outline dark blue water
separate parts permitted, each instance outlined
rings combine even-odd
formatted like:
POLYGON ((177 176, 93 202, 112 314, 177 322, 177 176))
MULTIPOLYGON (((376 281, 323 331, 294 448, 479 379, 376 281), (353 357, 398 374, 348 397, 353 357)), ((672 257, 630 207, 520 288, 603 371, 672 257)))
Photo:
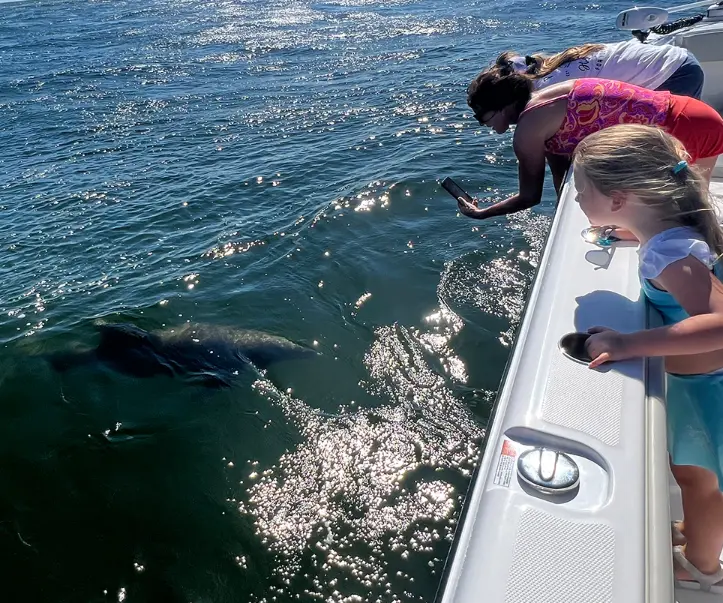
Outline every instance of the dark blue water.
POLYGON ((478 126, 465 106, 466 83, 501 49, 554 50, 579 42, 620 39, 611 27, 620 2, 598 4, 510 1, 257 0, 253 1, 135 0, 0 3, 0 341, 0 568, 3 602, 433 601, 495 394, 553 211, 551 186, 540 209, 482 223, 463 218, 436 181, 449 174, 473 192, 499 196, 515 191, 516 173, 509 135, 497 137, 478 126), (230 389, 206 389, 190 378, 135 378, 102 366, 84 366, 59 374, 44 355, 93 346, 98 323, 115 320, 150 329, 172 329, 189 322, 267 331, 316 348, 319 357, 277 364, 267 371, 243 370, 230 389))

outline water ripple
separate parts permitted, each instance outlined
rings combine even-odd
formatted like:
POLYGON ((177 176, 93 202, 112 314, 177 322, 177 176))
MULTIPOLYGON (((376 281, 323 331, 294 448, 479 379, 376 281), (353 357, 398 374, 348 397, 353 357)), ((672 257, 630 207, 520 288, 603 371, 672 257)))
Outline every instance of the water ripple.
POLYGON ((528 51, 598 40, 618 8, 502 0, 424 3, 417 0, 91 0, 0 3, 0 126, 4 147, 0 162, 0 454, 0 567, 23 586, 23 601, 122 601, 432 601, 493 402, 553 211, 549 188, 541 209, 482 223, 464 218, 437 182, 448 174, 473 193, 499 198, 516 190, 515 160, 509 135, 497 137, 475 123, 465 103, 465 85, 484 63, 510 45, 528 51), (128 322, 143 328, 181 328, 194 321, 262 330, 313 346, 319 356, 241 372, 232 388, 209 390, 176 378, 132 379, 102 365, 57 373, 46 354, 88 351, 98 342, 98 322, 128 322))

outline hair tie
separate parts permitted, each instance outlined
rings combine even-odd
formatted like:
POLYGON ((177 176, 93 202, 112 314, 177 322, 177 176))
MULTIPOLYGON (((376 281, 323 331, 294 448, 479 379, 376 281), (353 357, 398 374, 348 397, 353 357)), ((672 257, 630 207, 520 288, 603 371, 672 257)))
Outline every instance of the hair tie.
POLYGON ((672 169, 672 173, 675 175, 679 174, 680 172, 688 167, 688 162, 684 160, 680 160, 672 169))

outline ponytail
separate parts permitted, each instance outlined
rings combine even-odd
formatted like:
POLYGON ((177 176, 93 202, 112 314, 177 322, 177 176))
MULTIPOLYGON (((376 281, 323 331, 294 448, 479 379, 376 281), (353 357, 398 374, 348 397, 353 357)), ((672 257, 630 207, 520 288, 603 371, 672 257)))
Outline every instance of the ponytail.
POLYGON ((513 73, 522 73, 536 79, 542 78, 550 74, 563 65, 567 63, 585 58, 604 49, 605 44, 586 44, 572 47, 548 57, 539 54, 527 55, 523 57, 513 51, 507 51, 499 55, 493 67, 499 70, 503 76, 513 73))
POLYGON ((551 56, 543 59, 543 67, 536 73, 536 77, 540 78, 548 75, 567 63, 585 58, 595 53, 599 52, 605 48, 605 44, 586 44, 578 46, 572 47, 551 56))
POLYGON ((686 164, 685 168, 673 176, 680 184, 684 192, 677 200, 677 215, 681 224, 692 228, 702 235, 715 255, 719 258, 723 255, 723 231, 705 186, 705 180, 701 176, 697 167, 686 164))

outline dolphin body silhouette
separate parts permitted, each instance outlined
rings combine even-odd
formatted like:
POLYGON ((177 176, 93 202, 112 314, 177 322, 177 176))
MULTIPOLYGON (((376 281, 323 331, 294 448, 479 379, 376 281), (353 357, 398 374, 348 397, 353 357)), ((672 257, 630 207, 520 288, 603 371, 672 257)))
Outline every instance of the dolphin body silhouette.
POLYGON ((126 375, 143 378, 165 375, 170 376, 191 375, 206 386, 229 386, 233 378, 250 364, 260 369, 264 369, 277 362, 316 356, 317 352, 282 337, 258 331, 199 324, 186 324, 176 327, 149 332, 131 324, 98 324, 100 339, 96 349, 55 354, 48 357, 55 370, 65 371, 81 365, 98 362, 126 375))

